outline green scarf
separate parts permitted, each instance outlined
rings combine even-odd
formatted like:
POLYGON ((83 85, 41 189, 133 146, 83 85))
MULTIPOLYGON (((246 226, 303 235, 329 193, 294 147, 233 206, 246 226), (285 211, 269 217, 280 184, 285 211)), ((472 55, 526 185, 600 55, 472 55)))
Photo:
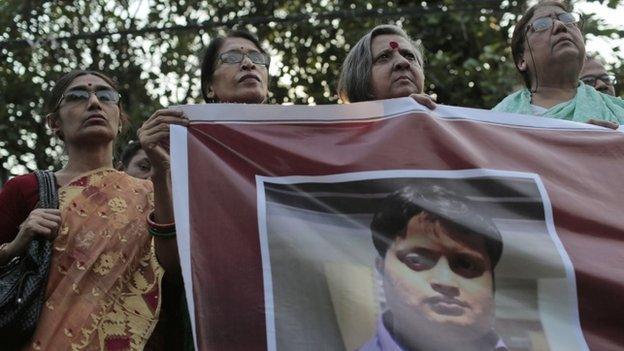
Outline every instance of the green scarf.
MULTIPOLYGON (((624 124, 624 100, 597 91, 592 87, 586 85, 581 82, 578 87, 576 96, 569 101, 561 103, 552 107, 545 112, 542 116, 581 122, 585 122, 590 119, 596 119, 616 122, 620 124, 624 124)), ((517 113, 531 115, 533 115, 530 105, 531 103, 531 93, 525 88, 508 96, 492 109, 493 111, 517 113)))

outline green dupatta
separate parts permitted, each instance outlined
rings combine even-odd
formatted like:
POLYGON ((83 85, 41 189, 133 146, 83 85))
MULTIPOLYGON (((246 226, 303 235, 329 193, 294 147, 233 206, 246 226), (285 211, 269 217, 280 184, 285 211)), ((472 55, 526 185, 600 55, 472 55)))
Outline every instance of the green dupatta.
MULTIPOLYGON (((542 116, 546 117, 562 119, 580 122, 585 122, 590 119, 596 119, 616 122, 620 124, 624 124, 624 102, 621 98, 615 97, 598 92, 592 87, 580 82, 578 87, 576 96, 571 100, 554 106, 547 110, 542 116)), ((517 113, 531 115, 533 115, 531 108, 531 93, 525 88, 514 93, 508 96, 493 108, 493 111, 517 113)))

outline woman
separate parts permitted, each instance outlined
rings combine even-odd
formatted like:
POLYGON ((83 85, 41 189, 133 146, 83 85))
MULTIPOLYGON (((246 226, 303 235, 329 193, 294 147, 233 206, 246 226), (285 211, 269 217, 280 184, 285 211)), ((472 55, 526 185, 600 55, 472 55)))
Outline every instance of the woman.
POLYGON ((239 30, 231 32, 224 37, 218 37, 212 40, 207 48, 203 59, 201 71, 201 82, 202 94, 206 103, 265 103, 268 96, 268 87, 270 58, 257 39, 249 32, 239 30))
POLYGON ((430 97, 424 93, 424 64, 423 55, 418 44, 414 41, 399 27, 392 25, 381 25, 374 28, 361 38, 353 47, 348 54, 343 63, 338 85, 338 93, 341 99, 346 102, 355 102, 386 99, 410 96, 420 103, 434 110, 436 105, 430 97))
MULTIPOLYGON (((207 48, 202 62, 201 75, 201 87, 204 100, 208 103, 265 103, 268 96, 269 67, 270 58, 257 39, 248 32, 239 30, 231 32, 223 37, 217 37, 211 41, 207 48)), ((181 282, 179 260, 176 241, 165 237, 157 237, 155 240, 157 257, 167 272, 169 277, 165 286, 164 309, 163 320, 149 345, 158 344, 176 345, 178 349, 193 349, 192 336, 189 323, 185 317, 179 314, 186 308, 181 282), (186 330, 180 331, 181 326, 186 330)), ((161 110, 152 115, 138 132, 140 142, 146 153, 159 145, 146 139, 149 130, 155 130, 153 124, 161 118, 174 118, 179 116, 179 112, 172 110, 161 110)), ((160 149, 161 156, 165 157, 167 153, 160 149)))
POLYGON ((543 116, 583 122, 593 119, 607 121, 612 123, 596 123, 607 126, 624 122, 624 100, 600 93, 578 80, 585 58, 585 47, 578 17, 563 3, 556 1, 543 1, 530 8, 516 24, 512 38, 512 54, 517 69, 523 77, 526 88, 514 93, 503 100, 493 109, 496 111, 511 112, 543 116))
MULTIPOLYGON (((204 100, 208 103, 265 103, 268 97, 268 87, 270 58, 260 44, 259 40, 247 31, 238 30, 231 32, 223 37, 217 37, 211 41, 207 48, 202 62, 201 73, 201 87, 204 100)), ((160 120, 173 121, 181 115, 179 111, 164 109, 156 112, 145 122, 138 132, 140 142, 146 153, 168 158, 167 153, 162 147, 148 139, 148 134, 156 130, 160 120)), ((156 239, 156 248, 159 260, 167 270, 179 271, 179 262, 175 240, 156 239)))
MULTIPOLYGON (((163 232, 163 223, 173 222, 169 179, 168 158, 162 157, 160 145, 147 152, 153 167, 152 182, 131 177, 113 169, 113 143, 126 121, 115 82, 104 74, 94 71, 72 71, 59 79, 52 90, 46 105, 49 113, 46 117, 47 124, 64 143, 68 158, 67 164, 55 174, 59 191, 60 209, 34 209, 38 199, 36 178, 30 173, 8 181, 0 194, 1 232, 0 265, 22 254, 35 236, 53 240, 53 252, 43 308, 33 337, 25 343, 24 350, 93 350, 142 350, 156 323, 160 307, 160 286, 163 270, 156 258, 149 231, 163 232)), ((167 124, 187 125, 188 121, 180 114, 153 122, 144 129, 144 142, 156 145, 169 134, 161 130, 167 124)))

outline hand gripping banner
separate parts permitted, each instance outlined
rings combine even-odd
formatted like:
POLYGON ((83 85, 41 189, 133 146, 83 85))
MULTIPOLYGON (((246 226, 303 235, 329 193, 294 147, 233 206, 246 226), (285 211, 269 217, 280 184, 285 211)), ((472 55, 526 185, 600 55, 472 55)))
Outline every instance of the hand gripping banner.
POLYGON ((172 127, 172 168, 179 252, 195 340, 198 350, 558 350, 624 350, 624 133, 584 124, 441 105, 431 112, 408 98, 344 105, 320 106, 198 105, 180 107, 192 121, 189 128, 172 127))

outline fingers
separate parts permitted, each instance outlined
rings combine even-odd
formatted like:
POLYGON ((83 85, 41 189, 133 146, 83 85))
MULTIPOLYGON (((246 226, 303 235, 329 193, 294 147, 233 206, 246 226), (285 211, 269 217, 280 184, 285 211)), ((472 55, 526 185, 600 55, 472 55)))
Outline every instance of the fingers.
POLYGON ((145 122, 141 128, 150 128, 154 126, 162 123, 177 124, 184 125, 188 125, 189 121, 188 120, 182 111, 175 110, 169 109, 162 109, 157 111, 148 118, 145 122))
POLYGON ((137 133, 138 138, 143 148, 153 149, 161 142, 169 137, 169 126, 173 124, 176 125, 188 126, 190 122, 183 112, 169 109, 163 109, 155 112, 140 128, 137 133))
POLYGON ((437 105, 432 97, 426 94, 411 94, 410 97, 411 97, 417 102, 422 105, 423 105, 432 110, 434 110, 437 106, 437 105))
POLYGON ((619 124, 615 122, 608 121, 595 119, 590 119, 586 122, 589 124, 596 125, 616 130, 619 128, 619 124))
POLYGON ((25 221, 20 226, 20 230, 18 234, 19 239, 18 241, 25 245, 29 243, 35 236, 41 236, 51 240, 56 237, 61 221, 60 210, 56 209, 34 209, 29 215, 25 221))
POLYGON ((31 215, 37 215, 42 218, 48 220, 55 222, 59 225, 61 221, 60 210, 58 209, 36 209, 31 212, 31 215))
POLYGON ((168 140, 170 134, 169 129, 167 125, 164 126, 167 128, 157 130, 155 129, 143 132, 139 137, 142 148, 147 149, 152 149, 164 143, 162 142, 168 140))

